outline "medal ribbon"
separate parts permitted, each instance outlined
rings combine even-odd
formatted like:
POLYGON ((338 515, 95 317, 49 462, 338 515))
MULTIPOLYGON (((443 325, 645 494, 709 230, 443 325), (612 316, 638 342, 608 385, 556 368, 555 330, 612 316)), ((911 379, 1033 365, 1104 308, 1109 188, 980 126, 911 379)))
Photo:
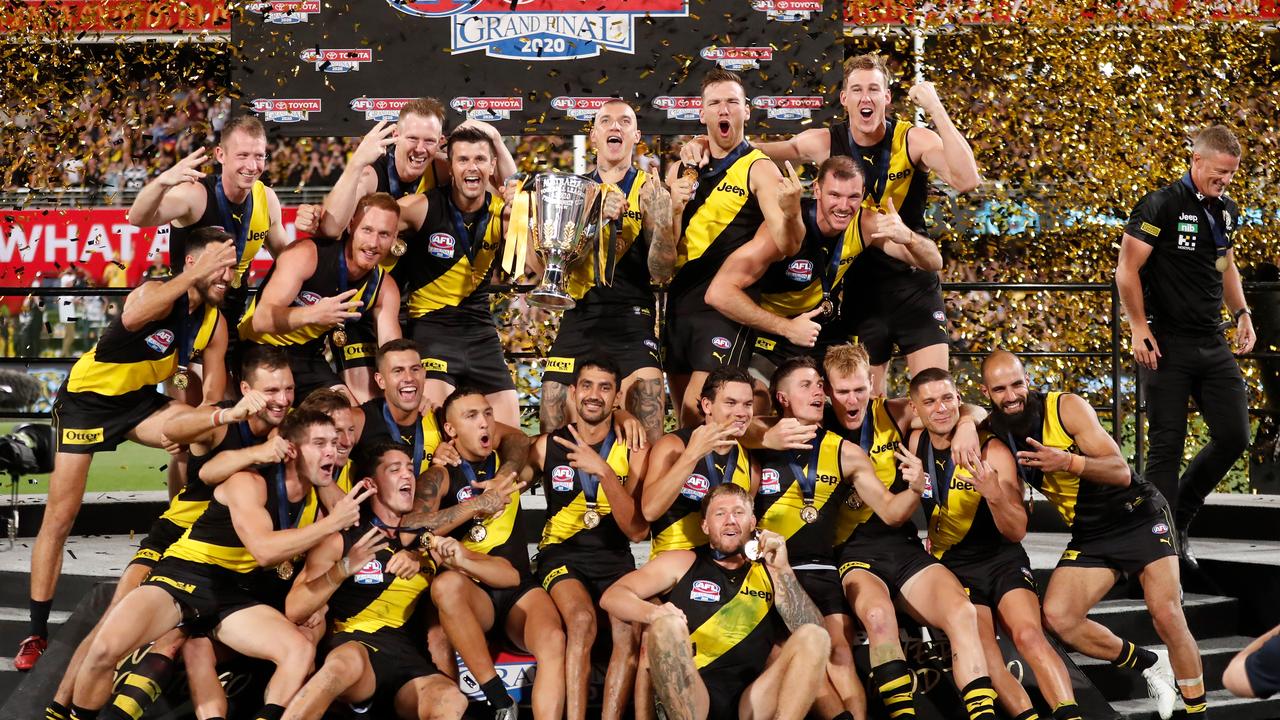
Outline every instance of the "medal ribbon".
POLYGON ((867 162, 859 151, 863 149, 854 139, 851 128, 847 129, 851 148, 854 152, 855 159, 862 165, 867 179, 869 194, 878 205, 886 188, 894 134, 894 121, 886 119, 886 131, 885 136, 878 145, 880 146, 880 161, 874 165, 867 162))
POLYGON ((1225 217, 1220 221, 1214 219, 1213 212, 1205 205, 1206 201, 1210 204, 1225 208, 1225 204, 1219 199, 1209 198, 1202 194, 1195 186, 1189 171, 1182 177, 1181 182, 1191 191, 1200 202, 1199 210, 1203 212, 1208 222, 1215 245, 1216 253, 1219 258, 1225 257, 1227 251, 1231 246, 1226 234, 1225 217))
POLYGON ((809 453, 808 464, 802 469, 795 460, 800 453, 793 452, 789 465, 791 471, 796 481, 800 486, 805 505, 812 505, 814 500, 819 456, 822 442, 825 431, 821 431, 811 442, 813 446, 809 453))
MULTIPOLYGON (((362 304, 359 312, 363 315, 368 313, 374 295, 380 284, 381 276, 381 268, 379 266, 372 269, 368 275, 359 298, 362 304)), ((344 293, 349 289, 349 273, 346 258, 346 252, 345 247, 339 252, 338 283, 339 294, 344 293)))
POLYGON ((177 345, 176 349, 178 372, 185 372, 189 366, 194 349, 195 341, 200 329, 201 323, 191 323, 188 295, 183 293, 180 299, 174 305, 179 311, 178 326, 175 341, 177 345))
MULTIPOLYGON (((600 232, 600 240, 608 242, 604 248, 597 248, 595 260, 595 278, 596 284, 611 284, 616 264, 616 237, 622 233, 623 218, 611 222, 612 234, 605 232, 600 232)), ((634 167, 630 167, 624 177, 616 187, 603 182, 598 170, 594 171, 590 178, 608 188, 605 192, 615 190, 621 192, 629 209, 630 195, 639 171, 634 167)), ((601 195, 601 214, 603 214, 603 200, 605 196, 601 195)))
MULTIPOLYGON (((448 209, 457 240, 462 246, 462 250, 469 260, 474 260, 476 250, 482 243, 475 242, 477 239, 482 241, 484 237, 491 218, 489 211, 489 203, 485 203, 481 210, 474 233, 468 233, 462 213, 452 201, 446 192, 445 196, 445 203, 448 209)), ((488 197, 486 193, 486 202, 488 197)))
MULTIPOLYGON (((838 233, 834 239, 823 236, 817 222, 817 202, 809 206, 804 218, 807 230, 812 233, 821 240, 820 245, 821 250, 829 250, 830 254, 827 260, 825 271, 819 277, 822 287, 824 300, 829 300, 839 269, 843 254, 844 241, 846 232, 838 233), (829 245, 828 240, 833 240, 834 245, 829 245)), ((856 215, 854 221, 858 221, 856 215)))
MULTIPOLYGON (((579 482, 581 486, 585 500, 589 506, 594 506, 597 499, 600 479, 597 475, 590 473, 585 473, 575 470, 579 482)), ((599 454, 606 463, 616 439, 615 430, 611 427, 599 450, 599 454)))
POLYGON ((736 471, 739 450, 739 446, 736 445, 727 455, 726 470, 725 474, 721 474, 718 470, 713 460, 714 452, 706 455, 703 460, 709 482, 711 488, 723 484, 726 473, 731 481, 736 471))
POLYGON ((419 538, 426 532, 426 528, 406 528, 398 525, 394 526, 388 525, 375 515, 371 515, 370 520, 372 525, 378 528, 392 533, 392 538, 399 549, 403 549, 407 546, 401 542, 399 537, 401 533, 412 534, 415 538, 419 538))
POLYGON ((277 463, 276 468, 275 479, 277 502, 277 517, 280 530, 295 528, 301 517, 305 501, 300 504, 296 514, 290 508, 285 481, 284 463, 277 463))
MULTIPOLYGON (((398 199, 410 193, 409 189, 404 187, 401 182, 395 167, 395 148, 392 146, 387 154, 387 173, 389 194, 398 199)), ((421 192, 426 176, 426 171, 423 175, 417 182, 417 187, 413 192, 421 192)), ((433 161, 429 161, 428 167, 430 168, 433 161)))
POLYGON ((222 184, 221 175, 216 175, 214 179, 215 195, 221 217, 223 221, 223 227, 235 238, 236 256, 237 264, 242 260, 247 242, 253 210, 253 191, 250 191, 242 207, 241 222, 236 222, 233 215, 222 184))
POLYGON ((872 415, 872 401, 868 401, 867 407, 865 411, 866 415, 863 420, 863 424, 861 428, 859 444, 862 449, 870 456, 874 438, 874 421, 872 415))
MULTIPOLYGON (((492 479, 496 472, 496 458, 492 453, 483 461, 482 470, 486 479, 492 479)), ((462 458, 460 467, 467 480, 471 483, 477 482, 478 475, 475 468, 470 462, 462 458)))
MULTIPOLYGON (((425 457, 425 443, 423 430, 420 417, 414 424, 413 452, 412 456, 415 477, 422 472, 422 464, 425 457)), ((401 428, 391 415, 389 405, 384 398, 382 409, 383 418, 389 433, 394 438, 403 439, 401 428)))
POLYGON ((745 139, 741 144, 724 157, 717 161, 713 160, 701 170, 701 174, 698 183, 702 183, 710 181, 725 173, 736 161, 750 152, 754 149, 745 139))
MULTIPOLYGON (((933 491, 935 502, 943 508, 947 507, 946 495, 955 472, 955 463, 949 451, 943 469, 943 475, 942 482, 933 482, 933 491)), ((938 467, 933 446, 926 435, 928 465, 930 472, 935 472, 938 467)))

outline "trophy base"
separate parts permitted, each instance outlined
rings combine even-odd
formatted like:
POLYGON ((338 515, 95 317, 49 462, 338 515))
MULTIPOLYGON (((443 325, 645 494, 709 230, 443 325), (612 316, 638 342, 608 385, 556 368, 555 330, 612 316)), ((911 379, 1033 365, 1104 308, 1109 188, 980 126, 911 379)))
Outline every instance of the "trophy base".
POLYGON ((576 307, 576 301, 569 295, 550 288, 544 288, 540 287, 528 293, 526 297, 528 304, 541 309, 556 310, 567 310, 576 307))

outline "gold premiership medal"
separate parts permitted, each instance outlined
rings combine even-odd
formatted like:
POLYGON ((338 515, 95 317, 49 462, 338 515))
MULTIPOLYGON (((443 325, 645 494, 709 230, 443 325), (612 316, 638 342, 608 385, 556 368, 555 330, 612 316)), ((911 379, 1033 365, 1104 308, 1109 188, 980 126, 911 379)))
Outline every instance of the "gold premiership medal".
POLYGON ((812 501, 806 501, 800 512, 801 519, 807 524, 812 524, 818 521, 819 514, 812 501))
POLYGON ((824 297, 818 306, 820 310, 818 317, 823 320, 829 320, 833 318, 835 310, 834 304, 829 297, 824 297))
POLYGON ((748 540, 744 545, 743 552, 747 559, 754 562, 759 561, 762 557, 759 537, 758 532, 753 535, 752 539, 748 540))
POLYGON ((1229 266, 1229 259, 1224 255, 1218 257, 1215 262, 1215 267, 1219 273, 1225 273, 1229 266))
POLYGON ((278 577, 282 580, 288 581, 293 577, 295 570, 293 563, 288 559, 277 566, 276 570, 278 577))
POLYGON ((477 523, 471 527, 468 534, 471 541, 478 543, 483 541, 487 536, 487 531, 484 525, 477 523))
POLYGON ((582 520, 584 527, 589 530, 598 527, 601 521, 601 517, 595 508, 594 504, 588 506, 587 510, 583 513, 582 520))
POLYGON ((184 390, 188 387, 189 383, 188 375, 186 369, 180 369, 172 376, 172 382, 175 387, 179 389, 184 390))
POLYGON ((233 277, 231 281, 231 287, 237 289, 241 287, 242 283, 242 276, 237 272, 233 277))
POLYGON ((396 257, 402 257, 407 250, 407 243, 401 238, 396 238, 390 249, 391 254, 396 257))
POLYGON ((347 338, 345 330, 342 326, 339 326, 334 329, 331 334, 331 339, 333 344, 338 347, 341 348, 345 346, 347 342, 347 338))

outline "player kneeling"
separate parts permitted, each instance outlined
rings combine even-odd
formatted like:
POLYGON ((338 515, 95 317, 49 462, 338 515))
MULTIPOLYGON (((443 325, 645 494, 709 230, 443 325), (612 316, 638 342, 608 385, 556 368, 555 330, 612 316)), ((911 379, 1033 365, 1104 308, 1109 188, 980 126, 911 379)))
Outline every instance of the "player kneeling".
POLYGON ((646 639, 652 681, 660 706, 670 720, 733 720, 739 718, 770 718, 796 720, 804 718, 812 706, 824 676, 830 643, 820 614, 799 583, 790 566, 784 538, 766 530, 753 540, 755 525, 751 496, 738 485, 724 484, 711 489, 703 501, 703 530, 710 539, 709 547, 664 552, 608 588, 600 605, 617 619, 649 625, 646 639), (657 596, 665 601, 661 606, 648 602, 657 596), (747 558, 758 553, 761 562, 747 558), (775 645, 781 650, 770 656, 775 645))

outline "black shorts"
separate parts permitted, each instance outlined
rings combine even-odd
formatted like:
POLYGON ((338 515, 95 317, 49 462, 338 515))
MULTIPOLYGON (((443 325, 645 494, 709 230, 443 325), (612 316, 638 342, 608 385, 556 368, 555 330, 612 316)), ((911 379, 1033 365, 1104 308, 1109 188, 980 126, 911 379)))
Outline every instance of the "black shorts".
POLYGON ((479 584, 480 588, 485 592, 493 606, 494 612, 494 623, 488 634, 491 644, 495 646, 523 652, 528 649, 514 646, 511 639, 507 637, 505 630, 505 622, 517 603, 529 592, 539 587, 537 580, 532 577, 522 578, 521 583, 515 587, 509 588, 494 589, 484 584, 479 584))
POLYGON ((359 367, 374 367, 376 363, 376 354, 378 347, 377 331, 373 319, 367 316, 355 321, 346 323, 344 327, 346 334, 346 344, 341 348, 334 347, 335 357, 343 370, 359 367))
POLYGON ((289 345, 282 348, 288 356, 295 386, 294 407, 300 405, 312 391, 322 388, 330 388, 344 383, 324 356, 322 346, 319 341, 313 341, 304 345, 289 345))
POLYGON ((543 380, 568 385, 573 383, 576 360, 598 353, 611 358, 619 367, 623 379, 641 369, 661 367, 652 307, 605 304, 598 304, 571 309, 563 315, 557 336, 547 355, 543 380))
POLYGON ((185 533, 185 528, 162 516, 154 521, 147 536, 141 541, 138 549, 129 564, 139 564, 153 569, 161 558, 166 550, 185 533))
POLYGON ((149 577, 142 584, 158 587, 169 593, 179 605, 182 615, 180 626, 191 637, 207 635, 227 616, 239 610, 259 603, 239 588, 237 573, 215 566, 167 556, 154 566, 149 577))
POLYGON ((1280 636, 1274 636, 1268 640, 1256 651, 1245 659, 1244 668, 1249 685, 1256 697, 1261 698, 1268 698, 1280 691, 1280 636))
POLYGON ((1019 544, 1006 544, 984 558, 957 561, 944 554, 942 562, 959 580, 973 604, 985 606, 995 610, 1005 594, 1013 590, 1024 589, 1036 594, 1037 588, 1026 551, 1019 544))
POLYGON ((64 381, 52 409, 53 422, 56 433, 56 453, 89 454, 113 450, 127 439, 127 434, 148 418, 175 401, 150 386, 117 396, 109 396, 91 392, 69 392, 64 381))
POLYGON ((512 378, 496 328, 488 323, 468 328, 438 322, 428 318, 416 318, 410 321, 410 336, 418 345, 427 379, 443 381, 455 387, 470 385, 487 394, 516 389, 512 378))
POLYGON ((1167 503, 1158 496, 1148 500, 1135 510, 1129 521, 1109 529, 1084 533, 1073 532, 1071 540, 1059 561, 1058 567, 1090 567, 1109 568, 1125 574, 1138 574, 1154 561, 1176 555, 1176 540, 1172 531, 1173 523, 1167 503))
POLYGON ((564 580, 573 579, 582 583, 594 600, 598 602, 605 591, 623 576, 635 570, 634 556, 628 551, 620 553, 598 550, 569 549, 553 546, 538 554, 536 578, 540 585, 549 593, 555 585, 564 580))
POLYGON ((785 338, 761 333, 756 333, 753 338, 753 356, 751 362, 752 367, 760 372, 767 378, 771 377, 773 371, 784 362, 791 358, 803 355, 811 356, 821 364, 825 351, 825 347, 819 346, 805 348, 794 345, 785 338))
POLYGON ((860 538, 856 535, 839 549, 837 565, 841 580, 849 573, 858 570, 865 570, 880 578, 887 586, 892 595, 898 595, 908 580, 921 571, 940 562, 925 550, 917 538, 896 534, 882 535, 860 538))
POLYGON ((375 679, 375 691, 369 701, 384 705, 392 703, 396 694, 408 683, 418 678, 428 677, 440 672, 419 646, 413 642, 402 629, 385 630, 372 633, 357 631, 343 631, 335 633, 325 641, 326 654, 348 642, 357 642, 365 648, 375 679))
POLYGON ((879 365, 890 361, 895 345, 901 355, 905 355, 930 346, 949 343, 946 312, 940 288, 935 275, 933 282, 922 282, 896 275, 891 275, 878 281, 874 301, 856 300, 851 304, 846 297, 844 312, 849 314, 851 306, 863 308, 863 313, 853 309, 854 317, 842 318, 843 328, 832 328, 838 336, 841 329, 866 348, 872 365, 879 365))
POLYGON ((793 570, 801 586, 807 593, 823 616, 843 614, 851 615, 841 582, 840 575, 835 569, 797 569, 793 570))
POLYGON ((708 692, 709 702, 709 712, 706 720, 737 720, 739 716, 739 704, 742 696, 750 685, 751 679, 727 677, 725 673, 717 673, 713 671, 699 670, 700 674, 708 692))
POLYGON ((716 311, 708 309, 689 312, 672 311, 667 319, 666 350, 667 371, 674 374, 685 375, 695 371, 709 372, 719 367, 745 367, 751 358, 753 332, 748 328, 725 318, 716 311))

